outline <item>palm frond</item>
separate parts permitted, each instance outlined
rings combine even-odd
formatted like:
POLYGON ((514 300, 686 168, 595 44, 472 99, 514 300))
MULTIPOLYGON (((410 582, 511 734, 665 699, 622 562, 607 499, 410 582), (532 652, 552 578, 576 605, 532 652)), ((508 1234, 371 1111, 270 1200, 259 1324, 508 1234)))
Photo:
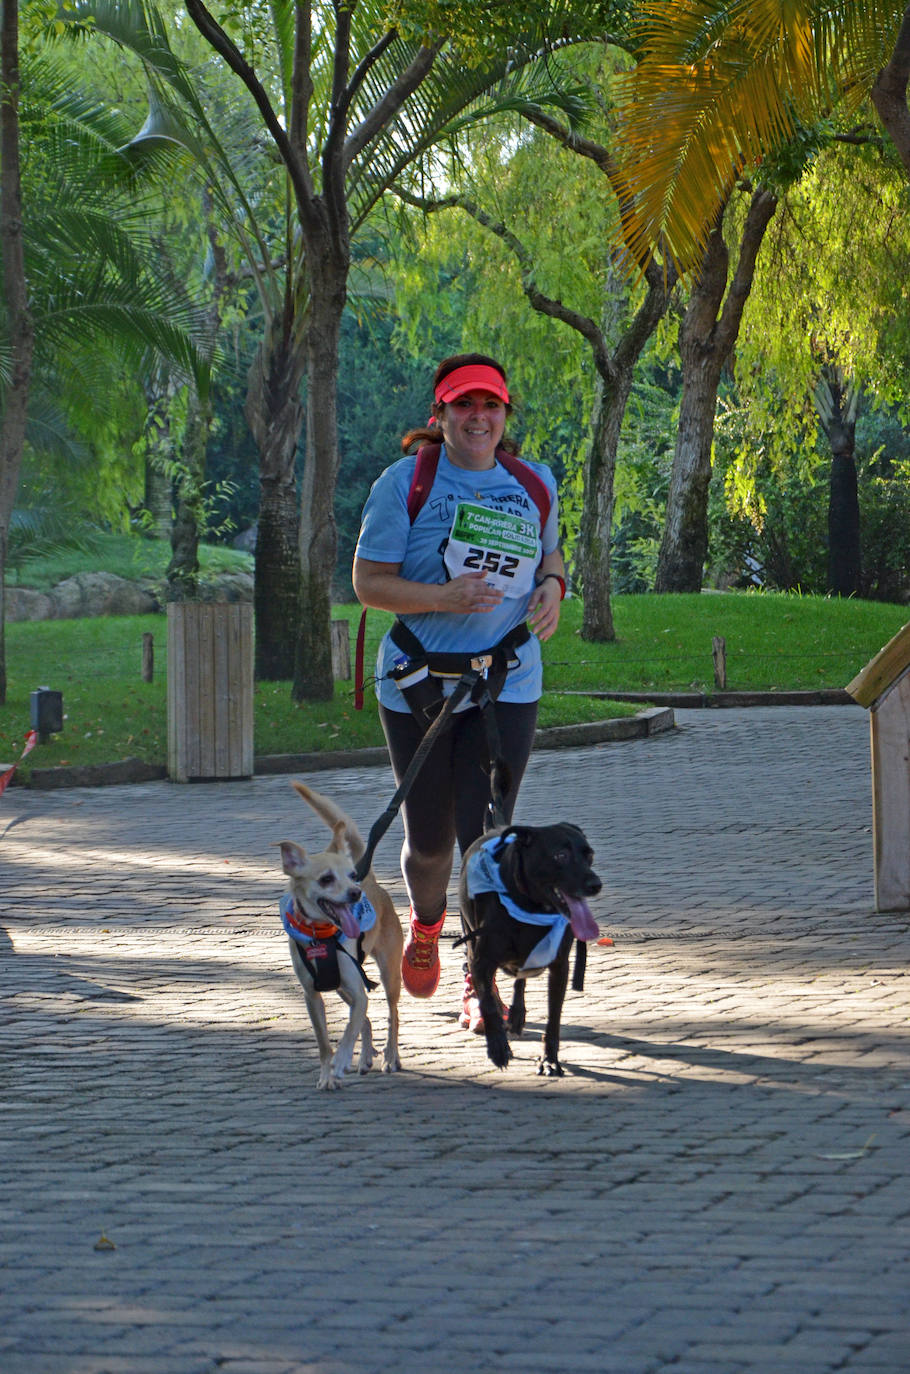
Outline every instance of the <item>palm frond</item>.
MULTIPOLYGON (((355 159, 348 172, 349 203, 353 227, 359 226, 384 193, 406 169, 438 142, 454 138, 463 128, 494 113, 519 112, 527 100, 551 104, 573 123, 584 114, 584 101, 577 83, 554 73, 547 64, 547 26, 542 23, 540 28, 515 38, 512 47, 483 63, 465 66, 457 50, 447 46, 437 57, 429 74, 395 117, 355 159)), ((404 70, 417 53, 417 45, 398 40, 389 47, 364 84, 353 115, 364 117, 371 103, 379 99, 395 73, 404 70)))
POLYGON ((742 168, 760 166, 762 158, 793 136, 799 122, 810 123, 830 113, 834 105, 856 106, 868 93, 876 74, 887 59, 904 6, 879 0, 867 3, 763 0, 680 0, 670 4, 652 0, 644 5, 635 37, 638 60, 622 91, 619 145, 624 148, 623 175, 627 191, 626 232, 640 252, 662 243, 683 271, 698 260, 716 213, 742 168))

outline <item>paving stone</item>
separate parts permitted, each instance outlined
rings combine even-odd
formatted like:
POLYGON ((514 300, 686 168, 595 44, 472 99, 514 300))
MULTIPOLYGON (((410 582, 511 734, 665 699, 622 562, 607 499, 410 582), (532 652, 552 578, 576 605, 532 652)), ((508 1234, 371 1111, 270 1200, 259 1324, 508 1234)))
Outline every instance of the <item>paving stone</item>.
MULTIPOLYGON (((0 804, 0 1370, 9 1374, 419 1374, 469 1369, 614 1374, 907 1374, 909 1066, 907 1039, 910 915, 873 912, 868 719, 857 707, 677 711, 678 728, 649 739, 536 754, 527 773, 516 819, 539 824, 562 816, 585 824, 605 886, 594 912, 613 945, 590 947, 585 993, 568 996, 562 1025, 566 1077, 541 1081, 534 1071, 546 1002, 543 983, 528 985, 528 1029, 507 1072, 491 1068, 481 1040, 457 1029, 461 968, 454 877, 439 993, 428 1003, 402 999, 402 1074, 351 1078, 339 1094, 316 1093, 314 1041, 276 913, 283 882, 274 842, 290 835, 315 848, 327 837, 281 775, 191 788, 164 783, 53 791, 7 790, 0 804)), ((395 789, 387 769, 336 768, 313 779, 368 829, 395 789)), ((376 872, 405 911, 397 820, 377 851, 376 872)), ((381 996, 370 1010, 378 1039, 386 1026, 381 996)), ((332 1034, 344 1026, 341 1003, 329 1001, 332 1034)))

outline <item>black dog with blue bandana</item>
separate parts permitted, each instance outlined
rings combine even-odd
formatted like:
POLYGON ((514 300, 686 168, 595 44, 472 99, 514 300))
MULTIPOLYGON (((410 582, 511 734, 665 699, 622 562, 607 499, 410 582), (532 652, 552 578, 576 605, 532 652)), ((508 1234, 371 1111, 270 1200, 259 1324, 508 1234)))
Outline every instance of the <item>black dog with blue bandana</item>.
POLYGON ((463 859, 460 886, 461 919, 468 950, 469 968, 482 1013, 488 1056, 497 1067, 504 1068, 513 1057, 493 981, 499 969, 516 979, 507 1032, 520 1037, 525 1025, 524 980, 548 970, 548 1012, 538 1073, 547 1076, 562 1076, 559 1053, 562 1008, 568 983, 569 954, 573 939, 590 942, 599 932, 586 900, 600 892, 602 884, 592 867, 593 852, 582 830, 570 823, 559 823, 543 827, 511 826, 485 834, 468 849, 463 859))

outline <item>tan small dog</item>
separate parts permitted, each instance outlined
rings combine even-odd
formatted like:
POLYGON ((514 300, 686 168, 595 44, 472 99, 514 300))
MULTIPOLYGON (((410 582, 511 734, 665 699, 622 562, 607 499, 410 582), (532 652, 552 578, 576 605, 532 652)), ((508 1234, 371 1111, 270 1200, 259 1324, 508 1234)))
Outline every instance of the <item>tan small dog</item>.
POLYGON ((339 994, 350 1008, 349 1021, 334 1053, 329 1039, 323 1000, 304 950, 310 947, 289 936, 292 963, 305 995, 320 1054, 319 1088, 330 1090, 341 1087, 345 1072, 350 1068, 358 1035, 362 1038, 358 1072, 365 1073, 372 1067, 374 1053, 365 977, 354 956, 360 929, 351 909, 365 896, 375 912, 375 922, 362 936, 364 954, 370 955, 377 964, 388 1005, 388 1034, 383 1053, 382 1071, 389 1074, 400 1069, 398 1038, 403 938, 401 924, 389 894, 378 884, 371 869, 359 885, 354 877, 353 866, 367 848, 354 822, 332 800, 296 781, 293 787, 333 831, 333 840, 325 852, 310 855, 298 844, 287 840, 280 844, 283 870, 289 877, 288 891, 294 905, 294 927, 312 929, 315 941, 323 940, 331 926, 347 939, 338 951, 339 994))

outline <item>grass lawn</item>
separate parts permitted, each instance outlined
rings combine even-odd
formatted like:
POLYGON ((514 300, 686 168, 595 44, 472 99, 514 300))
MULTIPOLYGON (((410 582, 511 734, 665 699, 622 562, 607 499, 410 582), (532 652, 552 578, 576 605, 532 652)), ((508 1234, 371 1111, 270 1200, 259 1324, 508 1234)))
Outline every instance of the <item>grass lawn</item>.
MULTIPOLYGON (((580 639, 581 602, 566 600, 558 633, 544 646, 545 692, 540 711, 541 726, 602 719, 638 709, 577 694, 602 691, 708 691, 713 685, 712 639, 719 635, 726 639, 728 690, 787 690, 843 687, 910 617, 909 609, 900 605, 785 595, 731 593, 614 598, 615 642, 593 644, 580 639)), ((109 762, 132 756, 161 765, 166 761, 166 619, 161 615, 18 623, 6 626, 7 704, 0 708, 0 763, 18 759, 30 720, 30 692, 41 685, 63 691, 64 731, 32 752, 18 774, 25 781, 30 767, 109 762), (147 630, 154 635, 155 672, 152 684, 141 681, 142 637, 147 630)), ((382 744, 372 690, 362 713, 354 710, 351 683, 337 683, 333 702, 294 705, 287 683, 258 683, 254 692, 256 755, 304 752, 382 744)), ((376 645, 391 617, 372 610, 368 616, 366 662, 373 665, 376 645)), ((350 621, 353 647, 360 607, 345 604, 333 613, 350 621)))

